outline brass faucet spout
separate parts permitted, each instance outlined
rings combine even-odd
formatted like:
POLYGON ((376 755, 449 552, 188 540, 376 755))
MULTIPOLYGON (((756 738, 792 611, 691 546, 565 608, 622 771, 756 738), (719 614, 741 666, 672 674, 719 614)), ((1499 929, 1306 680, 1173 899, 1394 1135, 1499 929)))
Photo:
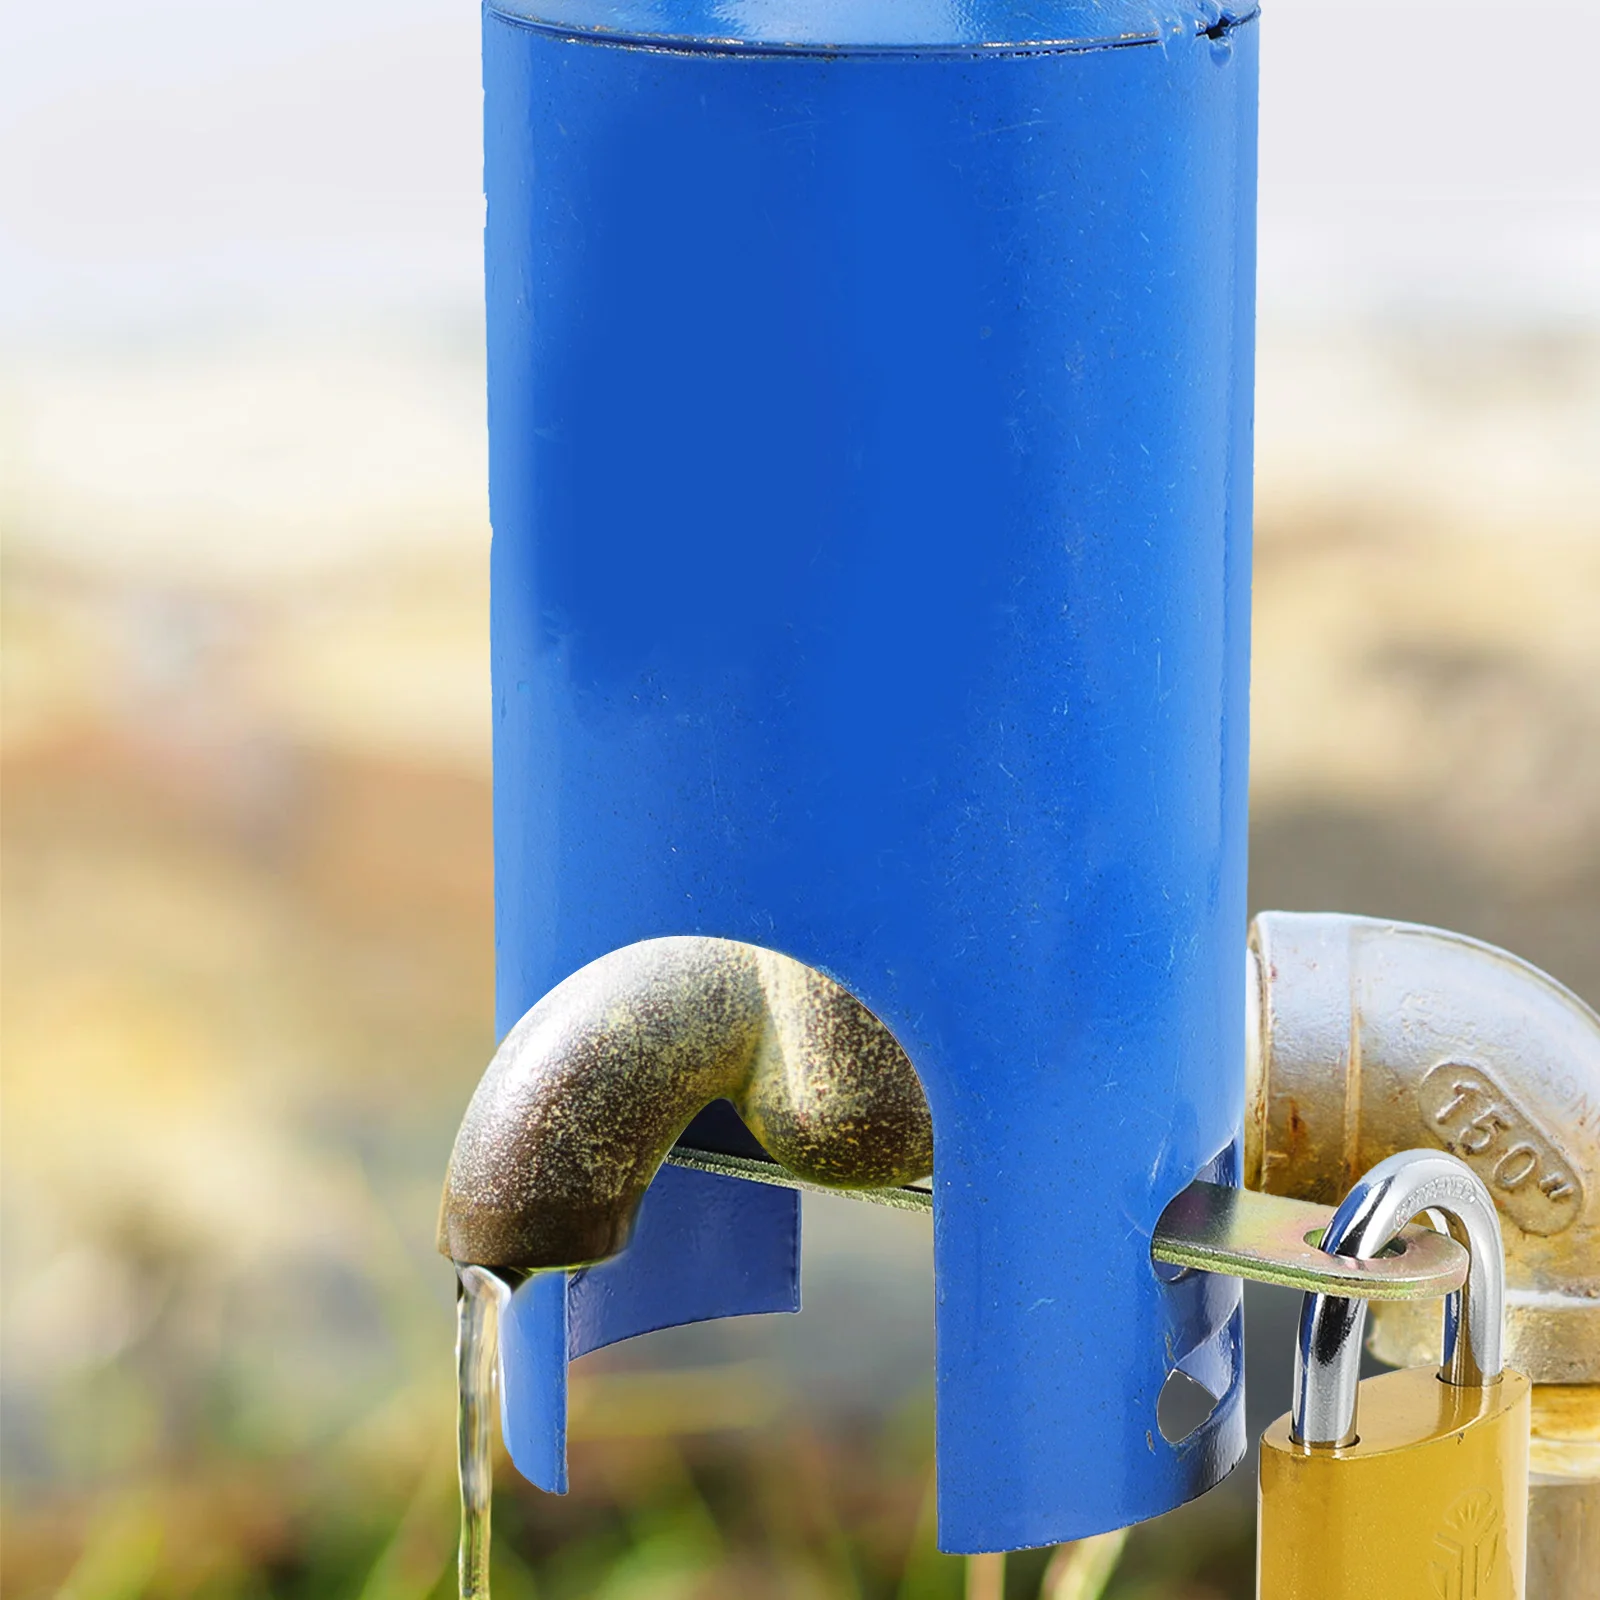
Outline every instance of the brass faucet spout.
POLYGON ((578 971, 538 1002, 505 1037, 470 1103, 452 1153, 440 1214, 439 1249, 458 1263, 527 1270, 577 1266, 613 1255, 624 1246, 638 1203, 668 1151, 694 1114, 717 1099, 730 1099, 773 1159, 804 1179, 847 1189, 911 1183, 932 1171, 932 1123, 917 1073, 887 1028, 843 987, 798 961, 752 945, 714 938, 674 937, 644 941, 613 952, 578 971))

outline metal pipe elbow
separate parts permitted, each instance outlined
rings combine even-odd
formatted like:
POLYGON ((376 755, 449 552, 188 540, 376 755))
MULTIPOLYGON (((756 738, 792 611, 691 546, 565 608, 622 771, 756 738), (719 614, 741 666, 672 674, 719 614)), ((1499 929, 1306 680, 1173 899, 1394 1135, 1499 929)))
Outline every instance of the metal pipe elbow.
MULTIPOLYGON (((1540 1384, 1594 1384, 1600 1378, 1600 1015, 1530 964, 1490 945, 1439 929, 1347 915, 1268 912, 1254 920, 1249 941, 1245 1186, 1333 1204, 1374 1164, 1396 1152, 1422 1146, 1440 1147, 1463 1159, 1484 1180, 1501 1214, 1507 1269, 1506 1360, 1540 1384)), ((1439 1322, 1426 1307, 1374 1306, 1372 1350, 1393 1365, 1438 1360, 1439 1322)))
POLYGON ((507 1034, 472 1098, 455 1141, 441 1205, 438 1248, 458 1263, 526 1270, 579 1266, 617 1253, 626 1242, 639 1201, 679 1134, 698 1111, 717 1099, 731 1099, 768 1155, 801 1178, 842 1188, 899 1186, 926 1177, 932 1168, 932 1122, 916 1071, 887 1028, 843 987, 798 961, 749 944, 706 937, 668 937, 624 946, 581 969, 540 1000, 507 1034))

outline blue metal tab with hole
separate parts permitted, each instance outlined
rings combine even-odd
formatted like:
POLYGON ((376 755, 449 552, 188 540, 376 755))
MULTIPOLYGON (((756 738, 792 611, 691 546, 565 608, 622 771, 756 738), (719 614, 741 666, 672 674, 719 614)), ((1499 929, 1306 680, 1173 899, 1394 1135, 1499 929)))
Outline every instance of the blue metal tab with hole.
MULTIPOLYGON (((1150 1265, 1149 1235, 1166 1202, 1198 1174, 1228 1179, 1241 1120, 1256 57, 1254 14, 1188 0, 502 0, 484 16, 499 989, 502 1028, 580 965, 635 939, 696 932, 767 944, 831 973, 891 1026, 922 1075, 935 1120, 940 1543, 958 1552, 1052 1543, 1147 1518, 1206 1490, 1244 1451, 1238 1285, 1199 1274, 1163 1283, 1150 1265), (1221 1397, 1209 1419, 1176 1446, 1161 1437, 1156 1400, 1176 1367, 1221 1397)), ((534 1280, 514 1298, 505 1343, 508 1435, 516 1463, 547 1488, 563 1485, 565 1361, 578 1350, 671 1322, 795 1305, 795 1197, 736 1180, 674 1170, 658 1178, 630 1249, 592 1274, 534 1280)))

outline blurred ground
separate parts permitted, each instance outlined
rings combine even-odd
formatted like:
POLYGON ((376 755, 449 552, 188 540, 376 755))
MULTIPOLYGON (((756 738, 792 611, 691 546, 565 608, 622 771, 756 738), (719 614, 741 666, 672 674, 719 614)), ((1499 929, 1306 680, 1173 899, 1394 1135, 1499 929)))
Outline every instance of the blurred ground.
MULTIPOLYGON (((265 1596, 421 1600, 450 1592, 455 1531, 451 1447, 451 1281, 430 1246, 438 1180, 455 1121, 492 1045, 484 504, 476 333, 169 343, 18 360, 2 386, 4 566, 4 1589, 17 1600, 265 1596)), ((1511 946, 1592 998, 1600 991, 1600 342, 1580 326, 1501 332, 1378 327, 1359 338, 1265 331, 1256 620, 1253 903, 1436 920, 1511 946)), ((674 1333, 589 1363, 576 1393, 574 1494, 554 1502, 502 1473, 495 1578, 502 1597, 955 1596, 961 1566, 932 1552, 929 1241, 923 1220, 824 1202, 807 1212, 807 1315, 674 1333)), ((1251 1580, 1249 1484, 1245 1482, 1137 1533, 1114 1596, 1247 1596, 1251 1580)), ((1286 1405, 1288 1337, 1280 1302, 1252 1301, 1254 1426, 1286 1405)), ((1014 1560, 1012 1594, 1032 1593, 1042 1557, 1014 1560)))

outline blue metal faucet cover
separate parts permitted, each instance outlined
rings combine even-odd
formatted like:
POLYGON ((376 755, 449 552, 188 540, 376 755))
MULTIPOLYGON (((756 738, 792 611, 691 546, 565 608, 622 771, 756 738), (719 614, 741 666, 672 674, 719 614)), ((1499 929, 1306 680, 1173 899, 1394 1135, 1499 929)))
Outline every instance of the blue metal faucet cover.
MULTIPOLYGON (((1242 1114, 1256 61, 1254 13, 1194 0, 495 0, 484 13, 499 1001, 501 1030, 581 964, 648 936, 696 933, 762 943, 827 971, 890 1025, 922 1076, 934 1118, 940 1539, 955 1552, 1053 1543, 1156 1515, 1212 1486, 1244 1452, 1238 1285, 1205 1275, 1158 1279, 1148 1241, 1164 1204, 1198 1174, 1230 1178, 1242 1114), (1175 1366, 1221 1397, 1209 1420, 1176 1446, 1161 1437, 1156 1399, 1175 1366)), ((665 1169, 626 1253, 589 1273, 536 1276, 516 1296, 504 1335, 507 1434, 516 1464, 545 1487, 562 1488, 568 1357, 652 1326, 797 1304, 795 1197, 736 1180, 665 1169)))

